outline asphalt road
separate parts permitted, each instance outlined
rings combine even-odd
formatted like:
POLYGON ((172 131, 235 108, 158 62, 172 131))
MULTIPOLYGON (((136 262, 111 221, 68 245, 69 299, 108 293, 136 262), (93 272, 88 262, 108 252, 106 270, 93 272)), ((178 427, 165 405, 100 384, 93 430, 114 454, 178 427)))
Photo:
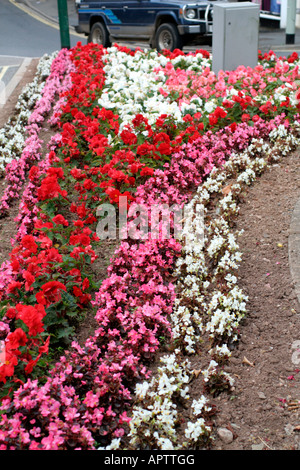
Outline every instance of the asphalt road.
MULTIPOLYGON (((17 6, 9 0, 0 0, 0 56, 31 57, 40 57, 46 53, 51 53, 61 48, 60 33, 58 26, 51 26, 50 22, 45 21, 41 21, 24 11, 23 7, 21 3, 17 6)), ((77 42, 81 39, 77 34, 70 34, 70 39, 71 47, 75 46, 77 42)))

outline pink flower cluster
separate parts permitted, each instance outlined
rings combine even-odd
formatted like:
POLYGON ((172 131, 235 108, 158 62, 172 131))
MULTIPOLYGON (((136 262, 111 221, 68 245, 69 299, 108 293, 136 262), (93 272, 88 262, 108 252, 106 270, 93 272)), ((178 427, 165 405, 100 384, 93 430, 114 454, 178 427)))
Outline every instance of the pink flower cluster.
MULTIPOLYGON (((282 61, 277 59, 275 63, 266 61, 252 68, 241 66, 231 71, 220 71, 217 76, 208 66, 203 69, 201 74, 190 70, 187 71, 173 66, 171 62, 167 63, 166 67, 158 67, 157 71, 162 70, 167 77, 166 84, 169 92, 177 92, 179 95, 179 103, 189 103, 193 97, 198 97, 208 100, 211 98, 221 98, 227 101, 228 97, 228 92, 234 89, 240 91, 238 96, 242 98, 248 95, 254 99, 264 93, 272 93, 272 90, 288 83, 295 89, 295 81, 299 76, 299 66, 293 63, 299 58, 295 56, 289 60, 282 61)), ((165 88, 162 93, 167 96, 168 92, 165 88)))

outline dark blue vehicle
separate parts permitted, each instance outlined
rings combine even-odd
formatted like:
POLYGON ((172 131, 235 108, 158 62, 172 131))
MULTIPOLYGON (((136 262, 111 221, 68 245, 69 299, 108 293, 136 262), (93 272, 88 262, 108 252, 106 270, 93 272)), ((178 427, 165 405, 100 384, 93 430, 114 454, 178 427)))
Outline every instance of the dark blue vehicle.
POLYGON ((102 2, 95 0, 76 0, 78 15, 78 24, 77 31, 86 34, 89 42, 101 44, 105 47, 109 47, 112 42, 128 42, 132 41, 145 42, 159 51, 166 49, 171 51, 184 45, 195 41, 200 37, 212 37, 212 20, 213 0, 200 1, 196 3, 189 3, 178 0, 107 0, 102 2))

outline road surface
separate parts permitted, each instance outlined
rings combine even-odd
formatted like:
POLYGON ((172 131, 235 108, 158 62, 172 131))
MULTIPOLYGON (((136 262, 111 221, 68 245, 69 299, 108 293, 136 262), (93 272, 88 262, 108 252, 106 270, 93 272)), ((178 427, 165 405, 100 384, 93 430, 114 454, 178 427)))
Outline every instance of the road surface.
MULTIPOLYGON (((47 20, 26 7, 25 3, 14 0, 0 0, 0 111, 5 105, 7 99, 21 80, 23 74, 29 66, 31 59, 41 57, 45 54, 50 54, 55 51, 60 50, 61 46, 60 32, 58 24, 47 20)), ((71 27, 70 34, 70 43, 71 47, 75 46, 78 41, 86 42, 86 38, 82 35, 77 34, 71 27)))
MULTIPOLYGON (((0 0, 0 56, 29 57, 40 57, 47 53, 51 53, 61 48, 60 35, 59 26, 53 25, 46 21, 37 19, 37 15, 31 15, 24 9, 24 4, 15 2, 11 0, 0 0)), ((84 37, 74 33, 70 33, 70 39, 71 47, 75 46, 78 41, 84 37)))

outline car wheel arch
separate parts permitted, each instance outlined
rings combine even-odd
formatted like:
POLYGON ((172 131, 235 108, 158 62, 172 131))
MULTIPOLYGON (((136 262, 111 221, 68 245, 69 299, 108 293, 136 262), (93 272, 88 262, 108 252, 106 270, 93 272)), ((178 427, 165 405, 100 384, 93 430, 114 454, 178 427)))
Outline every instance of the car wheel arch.
POLYGON ((172 52, 176 49, 181 49, 183 45, 182 40, 177 29, 177 26, 173 23, 162 23, 158 28, 155 34, 155 46, 159 53, 166 49, 172 52))
POLYGON ((88 36, 88 43, 91 42, 95 42, 104 46, 102 47, 107 47, 111 46, 110 34, 108 29, 104 21, 94 21, 91 26, 90 28, 90 32, 88 36), (98 36, 99 37, 99 41, 93 39, 94 31, 96 32, 96 37, 98 36), (98 28, 98 33, 97 31, 98 28))
POLYGON ((172 23, 176 25, 178 24, 178 20, 177 22, 175 15, 174 16, 169 13, 165 13, 161 12, 162 13, 158 15, 155 22, 155 30, 156 32, 159 27, 160 26, 165 23, 172 23))
POLYGON ((102 23, 107 27, 104 17, 100 15, 91 15, 90 19, 89 20, 89 24, 90 30, 94 24, 98 22, 98 23, 102 23))
POLYGON ((153 35, 151 39, 150 45, 152 48, 156 48, 157 44, 156 43, 156 33, 159 27, 164 24, 173 24, 177 27, 178 22, 177 21, 175 15, 173 17, 169 12, 167 13, 161 12, 156 18, 155 24, 154 26, 153 35))

